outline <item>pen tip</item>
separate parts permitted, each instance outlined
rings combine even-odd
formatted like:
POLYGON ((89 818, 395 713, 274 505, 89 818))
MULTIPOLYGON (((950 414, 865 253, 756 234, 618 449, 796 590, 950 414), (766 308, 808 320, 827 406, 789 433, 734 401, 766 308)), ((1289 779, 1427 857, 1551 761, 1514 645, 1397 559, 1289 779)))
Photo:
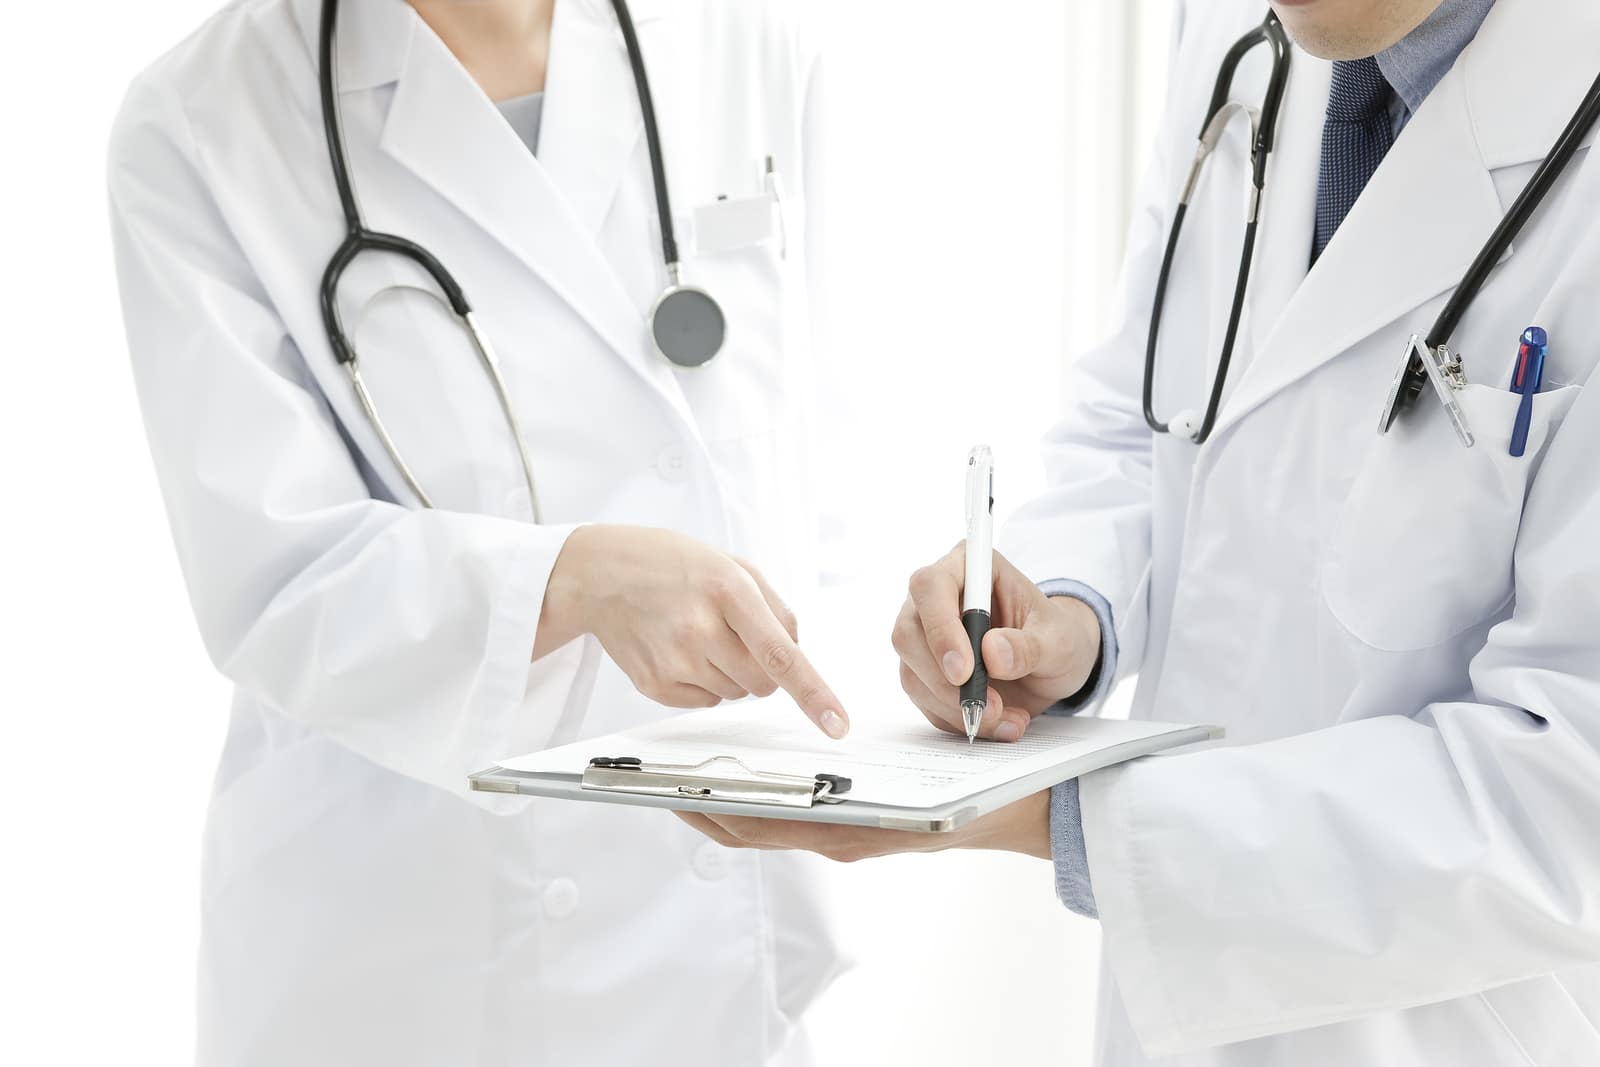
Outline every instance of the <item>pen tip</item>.
POLYGON ((980 727, 983 715, 986 709, 985 702, 974 700, 970 700, 962 702, 962 712, 963 724, 969 745, 973 743, 980 727))

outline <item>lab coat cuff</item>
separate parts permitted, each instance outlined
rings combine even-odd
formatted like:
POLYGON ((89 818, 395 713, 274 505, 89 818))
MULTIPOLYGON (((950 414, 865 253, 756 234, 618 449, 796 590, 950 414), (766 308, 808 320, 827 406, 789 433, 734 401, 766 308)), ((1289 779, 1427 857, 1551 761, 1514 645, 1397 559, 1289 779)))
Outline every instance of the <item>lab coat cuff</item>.
POLYGON ((1079 784, 1077 779, 1071 779, 1054 787, 1051 792, 1050 807, 1050 830, 1057 896, 1065 906, 1078 915, 1093 919, 1099 917, 1091 881, 1081 817, 1079 784))
POLYGON ((1097 875, 1096 905, 1104 940, 1104 954, 1128 1019, 1146 1056, 1154 1058, 1176 1054, 1214 1043, 1196 1039, 1196 1026, 1181 1017, 1179 1002, 1166 978, 1168 962, 1156 945, 1155 927, 1161 914, 1144 895, 1145 868, 1138 851, 1145 838, 1142 812, 1129 810, 1129 792, 1116 792, 1136 761, 1090 773, 1079 779, 1080 809, 1086 859, 1097 875))
POLYGON ((570 534, 583 524, 528 526, 522 550, 513 557, 487 633, 484 677, 484 707, 499 710, 484 717, 479 749, 504 756, 512 754, 502 749, 508 744, 526 743, 527 725, 515 721, 525 710, 531 671, 538 669, 532 659, 546 591, 552 572, 570 534))
POLYGON ((1117 675, 1118 645, 1111 605, 1107 599, 1091 587, 1081 582, 1068 579, 1052 579, 1037 583, 1039 588, 1047 597, 1071 597, 1089 606, 1098 620, 1101 637, 1101 648, 1097 662, 1088 680, 1078 692, 1048 709, 1047 713, 1068 715, 1094 709, 1104 702, 1114 685, 1117 675))

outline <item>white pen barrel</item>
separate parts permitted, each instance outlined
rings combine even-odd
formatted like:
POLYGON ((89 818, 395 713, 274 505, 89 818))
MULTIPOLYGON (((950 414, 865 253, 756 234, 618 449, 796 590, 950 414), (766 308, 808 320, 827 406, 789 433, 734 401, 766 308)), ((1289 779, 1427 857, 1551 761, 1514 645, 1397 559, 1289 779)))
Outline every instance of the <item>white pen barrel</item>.
POLYGON ((987 705, 988 677, 982 655, 982 641, 990 626, 993 546, 992 515, 992 456, 988 447, 980 446, 969 455, 966 490, 967 536, 962 607, 962 624, 971 644, 973 663, 971 675, 958 689, 968 741, 973 740, 987 705))
POLYGON ((993 463, 990 448, 981 445, 973 448, 967 463, 965 503, 967 531, 963 612, 980 611, 987 615, 991 611, 993 532, 992 516, 993 500, 993 463))
POLYGON ((972 524, 968 534, 966 551, 963 611, 980 611, 986 614, 991 612, 992 588, 992 523, 985 518, 972 524))

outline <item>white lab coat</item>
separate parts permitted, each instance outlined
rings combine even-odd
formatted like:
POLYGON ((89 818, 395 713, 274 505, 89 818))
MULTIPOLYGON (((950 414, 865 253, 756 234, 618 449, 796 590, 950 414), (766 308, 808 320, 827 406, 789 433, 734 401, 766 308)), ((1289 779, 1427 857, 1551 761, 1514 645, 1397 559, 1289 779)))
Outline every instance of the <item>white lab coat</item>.
POLYGON ((686 280, 713 291, 729 313, 729 346, 712 367, 681 373, 648 351, 643 317, 664 282, 639 103, 608 0, 563 0, 556 5, 543 132, 536 161, 440 41, 402 0, 346 0, 341 25, 340 86, 354 182, 369 224, 422 242, 460 279, 498 350, 530 444, 546 526, 533 526, 522 474, 492 394, 454 320, 426 297, 372 296, 395 284, 427 284, 407 262, 380 256, 350 270, 340 303, 385 419, 440 510, 417 509, 359 410, 318 318, 318 278, 343 233, 316 102, 316 0, 242 0, 229 6, 137 80, 117 124, 109 168, 118 262, 139 395, 183 568, 208 652, 238 689, 205 836, 198 1062, 218 1065, 767 1063, 804 1061, 800 1015, 839 967, 801 859, 724 851, 668 817, 587 805, 499 802, 467 794, 466 775, 505 756, 653 720, 667 711, 639 696, 591 638, 529 666, 546 579, 574 523, 597 521, 670 527, 755 561, 798 603, 815 566, 804 404, 815 383, 807 333, 807 200, 815 185, 816 55, 785 5, 734 0, 635 0, 633 6, 660 116, 674 206, 687 235, 694 207, 761 191, 761 163, 770 153, 785 184, 786 259, 777 238, 686 260, 686 280))
MULTIPOLYGON (((1224 747, 1093 774, 1081 786, 1084 826, 1107 963, 1099 1042, 1101 1063, 1222 1067, 1600 1064, 1600 485, 1600 391, 1587 385, 1600 355, 1600 170, 1582 153, 1452 338, 1472 381, 1462 396, 1478 445, 1463 449, 1431 393, 1387 438, 1375 434, 1382 400, 1410 333, 1426 331, 1475 254, 1562 129, 1600 66, 1600 9, 1590 0, 1499 0, 1475 41, 1414 117, 1325 253, 1308 274, 1320 137, 1331 66, 1296 49, 1236 378, 1212 438, 1202 447, 1147 432, 1139 405, 1145 333, 1162 245, 1224 49, 1266 13, 1259 0, 1187 3, 1159 156, 1135 220, 1115 335, 1077 364, 1078 401, 1046 446, 1052 485, 1011 527, 1005 545, 1035 578, 1078 577, 1099 589, 1113 605, 1122 674, 1138 673, 1135 716, 1225 725, 1224 747), (1551 330, 1552 353, 1525 460, 1507 455, 1517 398, 1506 391, 1520 332, 1531 323, 1551 330)), ((1247 151, 1241 123, 1224 144, 1192 207, 1163 335, 1158 412, 1201 406, 1225 323, 1242 233, 1247 151)), ((1241 99, 1260 101, 1267 63, 1257 55, 1238 82, 1241 99)))

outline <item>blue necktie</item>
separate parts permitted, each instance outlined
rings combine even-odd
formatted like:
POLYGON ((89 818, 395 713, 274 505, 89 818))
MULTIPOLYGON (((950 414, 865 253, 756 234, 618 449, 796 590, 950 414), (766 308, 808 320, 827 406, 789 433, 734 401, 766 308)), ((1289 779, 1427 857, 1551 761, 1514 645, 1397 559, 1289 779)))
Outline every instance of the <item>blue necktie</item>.
POLYGON ((1330 97, 1325 117, 1317 194, 1313 262, 1323 252, 1394 143, 1394 132, 1389 108, 1393 93, 1375 58, 1334 62, 1330 97))

